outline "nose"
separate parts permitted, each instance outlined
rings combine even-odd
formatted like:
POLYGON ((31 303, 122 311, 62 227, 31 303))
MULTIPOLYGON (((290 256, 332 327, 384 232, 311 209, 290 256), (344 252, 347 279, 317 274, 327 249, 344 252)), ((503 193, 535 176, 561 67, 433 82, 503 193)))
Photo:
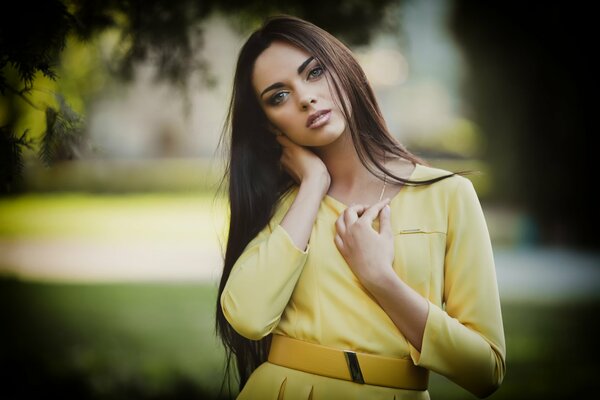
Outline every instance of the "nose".
POLYGON ((302 109, 305 110, 308 108, 310 104, 314 104, 317 102, 316 97, 309 93, 302 93, 300 99, 300 104, 302 109))

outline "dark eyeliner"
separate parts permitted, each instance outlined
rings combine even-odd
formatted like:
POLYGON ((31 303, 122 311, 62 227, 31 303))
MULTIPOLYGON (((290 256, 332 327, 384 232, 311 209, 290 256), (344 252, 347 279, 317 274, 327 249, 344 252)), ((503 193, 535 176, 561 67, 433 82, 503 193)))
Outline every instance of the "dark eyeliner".
POLYGON ((281 103, 281 101, 277 102, 276 99, 276 97, 280 94, 285 93, 283 92, 278 92, 274 94, 269 98, 268 103, 269 104, 273 106, 276 106, 281 103))
POLYGON ((324 68, 319 64, 318 64, 308 72, 308 77, 310 77, 313 72, 319 69, 321 70, 321 72, 320 74, 316 76, 316 78, 321 77, 324 72, 324 68))

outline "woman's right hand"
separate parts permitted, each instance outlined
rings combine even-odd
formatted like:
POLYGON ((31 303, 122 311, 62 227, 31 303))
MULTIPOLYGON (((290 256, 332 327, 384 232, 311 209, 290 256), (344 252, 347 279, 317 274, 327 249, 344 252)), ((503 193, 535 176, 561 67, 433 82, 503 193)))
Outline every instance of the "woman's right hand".
POLYGON ((328 170, 322 160, 311 150, 297 144, 283 134, 276 135, 276 139, 282 148, 281 164, 286 171, 299 185, 303 182, 312 181, 318 182, 323 191, 323 196, 327 193, 331 180, 328 170))

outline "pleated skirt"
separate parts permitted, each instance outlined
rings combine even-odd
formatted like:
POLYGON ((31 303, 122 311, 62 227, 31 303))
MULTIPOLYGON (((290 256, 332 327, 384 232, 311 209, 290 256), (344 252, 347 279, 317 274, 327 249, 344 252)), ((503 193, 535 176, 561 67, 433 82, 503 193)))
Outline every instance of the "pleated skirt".
POLYGON ((267 361, 260 365, 251 375, 236 400, 366 400, 431 400, 427 390, 421 391, 400 389, 359 383, 317 375, 273 364, 267 361))

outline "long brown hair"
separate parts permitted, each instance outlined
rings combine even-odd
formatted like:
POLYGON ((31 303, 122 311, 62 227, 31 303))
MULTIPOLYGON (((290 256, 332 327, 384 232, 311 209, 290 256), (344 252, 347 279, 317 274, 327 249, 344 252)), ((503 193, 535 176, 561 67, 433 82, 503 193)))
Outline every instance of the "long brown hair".
POLYGON ((223 270, 216 301, 216 329, 226 349, 227 359, 224 378, 228 378, 232 353, 236 357, 240 392, 252 372, 267 359, 272 333, 259 340, 250 340, 237 333, 224 317, 220 302, 220 298, 233 266, 249 242, 268 224, 281 197, 296 183, 279 165, 282 151, 273 134, 268 130, 266 117, 257 100, 251 83, 254 64, 259 55, 275 40, 284 41, 304 50, 317 59, 329 75, 338 99, 345 99, 341 104, 357 152, 361 161, 370 172, 383 180, 383 175, 373 171, 371 163, 390 178, 405 184, 416 185, 430 184, 463 172, 459 172, 423 181, 413 181, 396 176, 379 163, 376 154, 392 154, 419 164, 430 165, 425 161, 411 153, 389 133, 373 92, 362 69, 350 51, 343 43, 327 32, 311 23, 289 15, 281 15, 267 18, 262 27, 252 33, 240 50, 235 73, 232 95, 220 142, 230 134, 225 170, 220 187, 227 178, 229 182, 230 222, 223 270))

